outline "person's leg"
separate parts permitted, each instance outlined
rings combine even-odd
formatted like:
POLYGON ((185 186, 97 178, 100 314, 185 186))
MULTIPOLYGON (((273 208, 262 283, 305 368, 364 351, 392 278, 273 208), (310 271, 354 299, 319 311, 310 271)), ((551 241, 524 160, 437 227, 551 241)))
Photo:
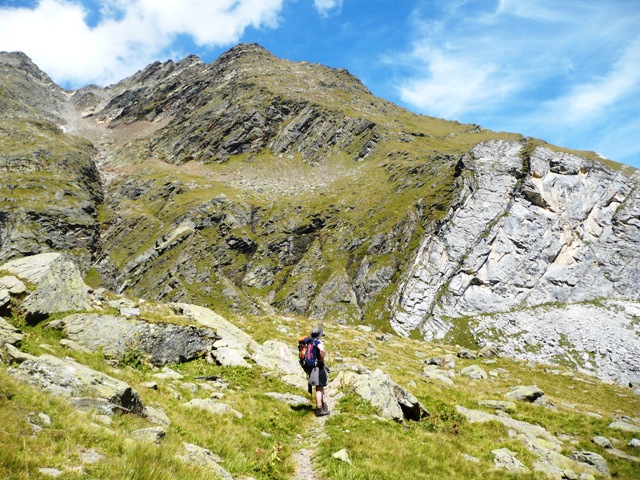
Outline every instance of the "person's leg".
POLYGON ((316 406, 319 410, 323 408, 324 400, 324 387, 316 386, 316 406))

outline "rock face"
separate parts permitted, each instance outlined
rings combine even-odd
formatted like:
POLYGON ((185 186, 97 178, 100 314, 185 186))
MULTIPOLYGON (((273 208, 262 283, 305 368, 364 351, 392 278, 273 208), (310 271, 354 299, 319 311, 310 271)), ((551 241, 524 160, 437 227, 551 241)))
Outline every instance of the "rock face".
POLYGON ((63 360, 51 355, 46 354, 39 357, 29 356, 16 367, 9 370, 10 374, 21 381, 31 384, 53 395, 65 397, 75 397, 90 396, 104 401, 133 413, 141 413, 144 406, 137 392, 124 382, 97 371, 91 369, 70 359, 63 360))
MULTIPOLYGON (((393 327, 402 335, 418 329, 426 339, 442 338, 455 332, 457 318, 518 308, 525 309, 520 316, 522 329, 534 331, 543 323, 558 329, 560 337, 568 337, 579 328, 584 328, 580 341, 569 339, 579 350, 586 351, 588 340, 598 338, 605 324, 613 344, 631 324, 630 316, 614 319, 604 310, 584 318, 580 327, 573 328, 558 319, 563 309, 555 316, 546 316, 544 311, 537 311, 538 323, 534 325, 525 308, 554 302, 565 303, 583 302, 603 298, 637 299, 640 294, 640 193, 637 187, 638 176, 629 177, 599 164, 574 155, 559 153, 540 146, 527 150, 518 142, 492 141, 477 146, 459 163, 461 195, 437 231, 425 236, 411 269, 402 285, 392 320, 393 327)), ((484 332, 494 325, 483 317, 477 319, 476 339, 488 341, 484 332)), ((638 357, 638 341, 623 343, 622 357, 638 357)), ((539 359, 550 360, 562 351, 553 348, 538 355, 539 359)), ((591 365, 585 368, 607 377, 609 359, 602 368, 591 365)), ((631 364, 621 379, 638 377, 637 365, 631 364)), ((604 344, 594 340, 596 350, 609 348, 604 344)), ((513 351, 517 347, 505 341, 506 348, 513 351)))
POLYGON ((213 331, 192 326, 184 326, 165 323, 153 323, 109 315, 87 314, 78 314, 68 316, 50 325, 52 328, 61 329, 66 337, 93 352, 103 349, 105 356, 119 359, 129 351, 140 352, 152 365, 161 366, 171 363, 180 363, 204 356, 212 350, 214 342, 219 338, 213 331))

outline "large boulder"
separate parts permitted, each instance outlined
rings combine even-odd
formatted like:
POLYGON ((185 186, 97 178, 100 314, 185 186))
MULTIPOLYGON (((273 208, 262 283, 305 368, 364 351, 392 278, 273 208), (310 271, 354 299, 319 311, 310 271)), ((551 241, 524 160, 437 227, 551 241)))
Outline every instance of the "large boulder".
POLYGON ((141 413, 144 407, 143 403, 137 392, 126 383, 85 366, 70 359, 61 359, 47 354, 36 357, 25 354, 18 366, 9 369, 9 374, 21 381, 33 385, 42 390, 60 397, 92 397, 106 401, 113 405, 130 412, 141 413))
POLYGON ((293 351, 284 343, 277 341, 267 341, 260 347, 255 350, 252 359, 261 367, 271 370, 277 370, 284 374, 300 376, 304 376, 304 372, 300 366, 298 358, 298 353, 293 351))
POLYGON ((24 337, 23 333, 15 327, 2 318, 0 318, 0 347, 6 344, 17 345, 21 342, 24 337))
POLYGON ((149 362, 157 366, 188 361, 205 355, 212 350, 214 342, 219 338, 214 332, 208 329, 165 323, 151 323, 144 321, 109 315, 89 314, 75 314, 51 323, 52 328, 61 329, 66 337, 91 351, 102 350, 107 357, 120 358, 129 351, 136 351, 144 354, 149 362))
POLYGON ((394 383, 388 375, 379 370, 367 373, 359 373, 343 370, 338 373, 335 379, 331 382, 330 387, 337 390, 341 387, 348 386, 358 395, 369 402, 380 411, 381 416, 398 421, 405 419, 418 420, 429 415, 427 411, 411 393, 394 383))
POLYGON ((78 268, 70 258, 59 253, 47 253, 18 259, 6 263, 0 267, 0 271, 6 271, 26 281, 36 285, 36 289, 30 294, 20 306, 20 309, 28 320, 38 320, 54 313, 73 311, 89 310, 90 306, 86 285, 78 268))
POLYGON ((217 336, 221 339, 226 341, 228 347, 246 349, 244 350, 257 348, 258 344, 254 341, 252 337, 242 330, 211 310, 207 308, 195 305, 183 303, 175 303, 170 305, 176 313, 183 315, 203 326, 216 332, 217 336))

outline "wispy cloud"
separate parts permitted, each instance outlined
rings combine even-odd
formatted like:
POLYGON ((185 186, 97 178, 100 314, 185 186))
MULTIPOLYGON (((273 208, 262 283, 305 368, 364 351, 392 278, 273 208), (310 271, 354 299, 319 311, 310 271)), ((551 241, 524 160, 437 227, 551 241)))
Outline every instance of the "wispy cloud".
MULTIPOLYGON (((628 124, 637 124, 640 110, 640 31, 636 28, 640 21, 640 7, 635 0, 601 3, 578 0, 562 2, 546 0, 500 0, 496 6, 482 8, 479 3, 460 1, 444 10, 418 9, 411 49, 392 60, 406 73, 397 84, 398 95, 405 104, 427 114, 478 123, 493 129, 512 130, 519 127, 524 134, 541 137, 557 143, 570 136, 574 148, 587 148, 596 143, 609 149, 605 154, 613 156, 622 149, 592 135, 606 130, 600 121, 605 114, 609 125, 626 130, 628 124)), ((627 156, 632 149, 640 156, 640 140, 627 139, 636 146, 625 150, 627 156)))
POLYGON ((237 42, 247 27, 276 27, 283 0, 184 0, 180 2, 152 0, 108 0, 100 3, 93 11, 78 0, 40 0, 34 8, 0 7, 0 49, 24 51, 42 68, 59 82, 76 86, 90 82, 105 84, 118 80, 158 58, 178 35, 188 35, 198 46, 220 46, 237 42))
POLYGON ((324 17, 328 17, 332 13, 338 13, 341 11, 343 0, 314 0, 314 5, 317 11, 324 17))

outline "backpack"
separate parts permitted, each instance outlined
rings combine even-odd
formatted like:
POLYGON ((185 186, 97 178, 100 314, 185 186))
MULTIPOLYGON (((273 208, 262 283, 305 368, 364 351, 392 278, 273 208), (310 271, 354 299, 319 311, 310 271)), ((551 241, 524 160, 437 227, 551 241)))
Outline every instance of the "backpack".
POLYGON ((305 368, 313 368, 317 366, 318 360, 318 350, 316 342, 313 338, 306 336, 304 337, 300 337, 298 345, 299 351, 299 360, 301 367, 305 368))

